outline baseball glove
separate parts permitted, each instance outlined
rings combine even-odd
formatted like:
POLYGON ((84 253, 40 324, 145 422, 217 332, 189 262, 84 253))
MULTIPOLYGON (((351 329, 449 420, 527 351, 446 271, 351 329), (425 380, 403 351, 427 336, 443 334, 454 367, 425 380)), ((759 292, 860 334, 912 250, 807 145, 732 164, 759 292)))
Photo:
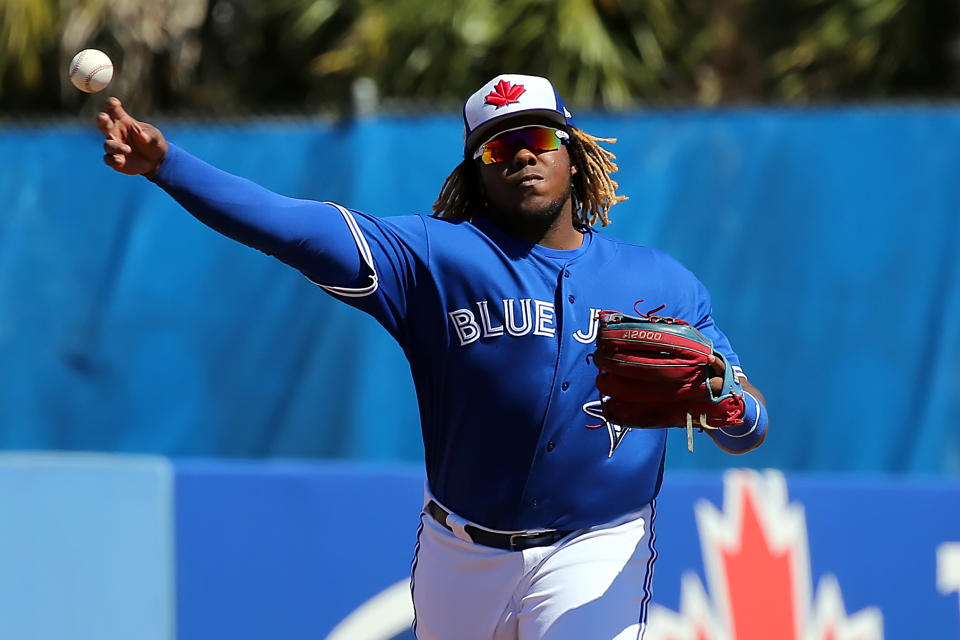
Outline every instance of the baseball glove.
POLYGON ((658 315, 632 316, 612 311, 604 311, 599 313, 599 325, 595 352, 590 355, 599 372, 595 382, 600 393, 604 417, 610 422, 631 428, 658 428, 683 427, 687 429, 688 448, 693 451, 693 429, 715 429, 723 426, 742 425, 744 408, 742 389, 725 357, 714 349, 709 339, 683 320, 658 315), (725 365, 723 387, 719 394, 714 393, 709 384, 709 378, 715 375, 708 364, 711 354, 721 358, 725 365))

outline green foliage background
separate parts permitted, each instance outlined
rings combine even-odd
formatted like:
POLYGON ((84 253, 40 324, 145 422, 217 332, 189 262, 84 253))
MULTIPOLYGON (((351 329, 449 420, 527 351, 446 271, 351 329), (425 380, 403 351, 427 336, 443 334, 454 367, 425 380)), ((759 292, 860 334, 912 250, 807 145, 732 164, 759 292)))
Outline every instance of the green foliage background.
POLYGON ((382 101, 441 106, 455 104, 496 73, 507 71, 549 75, 571 104, 616 109, 645 104, 818 103, 857 100, 950 99, 960 95, 960 2, 940 0, 395 0, 152 0, 0 0, 0 113, 25 115, 74 114, 86 99, 65 80, 69 59, 83 47, 101 48, 112 56, 118 72, 110 89, 134 109, 224 116, 274 112, 297 113, 348 109, 357 78, 372 78, 382 101))

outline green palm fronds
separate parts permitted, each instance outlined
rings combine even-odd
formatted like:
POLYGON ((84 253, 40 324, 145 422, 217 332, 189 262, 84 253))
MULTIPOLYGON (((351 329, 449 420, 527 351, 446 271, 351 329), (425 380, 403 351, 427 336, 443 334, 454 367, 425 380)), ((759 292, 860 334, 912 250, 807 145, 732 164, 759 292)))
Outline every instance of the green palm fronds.
POLYGON ((457 101, 500 71, 549 76, 571 104, 620 108, 639 103, 799 102, 913 96, 955 96, 960 90, 956 44, 960 21, 960 4, 935 0, 389 0, 0 0, 0 105, 43 104, 53 107, 74 104, 80 99, 66 81, 63 68, 76 51, 91 46, 106 49, 119 67, 112 87, 132 105, 168 109, 196 108, 213 114, 249 110, 296 110, 349 105, 352 86, 361 77, 387 98, 457 101))
POLYGON ((11 76, 26 87, 37 86, 41 81, 43 55, 55 40, 58 9, 57 3, 51 0, 0 0, 0 95, 2 95, 5 77, 11 76))

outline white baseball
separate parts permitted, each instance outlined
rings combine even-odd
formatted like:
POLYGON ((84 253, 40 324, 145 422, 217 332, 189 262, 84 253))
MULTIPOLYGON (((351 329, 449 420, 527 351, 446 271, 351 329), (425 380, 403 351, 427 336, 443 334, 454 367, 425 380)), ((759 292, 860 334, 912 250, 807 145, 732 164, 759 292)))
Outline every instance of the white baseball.
POLYGON ((113 65, 109 57, 102 51, 95 49, 85 49, 76 54, 70 64, 68 76, 74 86, 87 93, 96 93, 105 88, 113 78, 113 65))

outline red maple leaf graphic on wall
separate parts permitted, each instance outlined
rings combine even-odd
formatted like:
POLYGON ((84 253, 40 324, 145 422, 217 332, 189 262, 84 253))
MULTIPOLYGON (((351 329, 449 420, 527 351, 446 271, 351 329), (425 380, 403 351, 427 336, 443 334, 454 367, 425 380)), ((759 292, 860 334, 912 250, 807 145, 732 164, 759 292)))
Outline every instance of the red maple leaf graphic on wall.
POLYGON ((519 102, 519 98, 526 90, 523 85, 518 84, 514 85, 502 78, 490 93, 485 98, 485 103, 494 105, 498 108, 510 104, 519 102))
POLYGON ((823 576, 813 599, 809 552, 803 507, 788 502, 785 477, 777 471, 769 471, 762 474, 745 469, 726 473, 724 484, 724 507, 722 513, 706 500, 697 503, 695 510, 709 595, 698 577, 693 573, 682 576, 680 613, 655 605, 650 611, 646 640, 882 640, 882 614, 873 606, 848 617, 839 584, 833 575, 823 576))

